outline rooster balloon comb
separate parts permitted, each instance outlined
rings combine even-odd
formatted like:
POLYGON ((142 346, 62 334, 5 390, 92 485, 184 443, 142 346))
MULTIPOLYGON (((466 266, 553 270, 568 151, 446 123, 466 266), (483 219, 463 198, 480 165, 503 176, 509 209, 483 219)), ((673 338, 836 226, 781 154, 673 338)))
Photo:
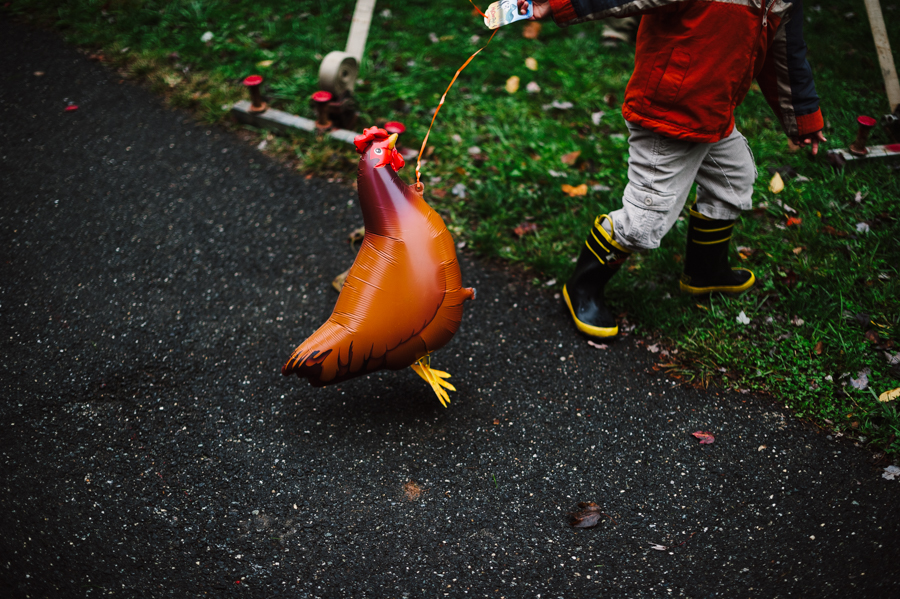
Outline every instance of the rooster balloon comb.
POLYGON ((405 185, 396 172, 405 165, 395 146, 397 135, 372 126, 353 140, 361 156, 358 171, 358 193, 365 224, 365 235, 359 252, 347 276, 331 316, 317 331, 296 348, 282 370, 283 375, 297 374, 316 386, 332 384, 381 369, 399 370, 409 366, 430 385, 444 407, 449 401, 447 390, 456 390, 446 379, 450 374, 430 368, 430 354, 445 345, 458 329, 462 316, 464 301, 474 299, 475 289, 462 287, 460 271, 452 238, 442 219, 423 199, 421 185, 405 185))

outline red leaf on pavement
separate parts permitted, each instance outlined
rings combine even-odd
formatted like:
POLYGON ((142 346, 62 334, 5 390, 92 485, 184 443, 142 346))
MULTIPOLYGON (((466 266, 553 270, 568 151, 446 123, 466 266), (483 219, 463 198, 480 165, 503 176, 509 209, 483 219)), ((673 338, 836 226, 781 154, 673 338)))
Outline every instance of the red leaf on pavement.
POLYGON ((78 109, 78 106, 76 105, 68 105, 64 110, 64 111, 69 112, 74 111, 78 109))
POLYGON ((602 512, 600 507, 595 502, 580 502, 578 505, 579 511, 570 514, 570 526, 577 528, 590 528, 596 526, 600 521, 602 515, 608 517, 615 522, 609 515, 602 512))
POLYGON ((700 444, 710 444, 714 443, 715 439, 711 433, 707 432, 695 432, 691 434, 700 440, 700 444))

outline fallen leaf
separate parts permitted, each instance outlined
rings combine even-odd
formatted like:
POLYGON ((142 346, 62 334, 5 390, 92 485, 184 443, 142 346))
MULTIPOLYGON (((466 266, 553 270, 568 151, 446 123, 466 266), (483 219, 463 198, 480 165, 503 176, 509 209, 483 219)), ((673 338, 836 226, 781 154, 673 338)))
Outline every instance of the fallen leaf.
POLYGON ((538 224, 531 222, 523 222, 514 229, 514 233, 519 237, 521 237, 529 233, 535 233, 538 229, 538 224))
POLYGON ((892 465, 885 468, 882 476, 884 478, 887 480, 893 480, 900 476, 900 467, 894 466, 896 465, 892 465))
POLYGON ((593 502, 580 502, 578 505, 579 510, 570 514, 570 526, 577 528, 590 528, 599 524, 601 517, 605 515, 597 504, 593 502))
POLYGON ((587 342, 589 346, 595 347, 595 348, 603 350, 608 349, 608 345, 604 344, 599 344, 589 340, 587 342))
POLYGON ((691 434, 700 440, 700 444, 710 444, 714 443, 715 439, 711 433, 707 432, 695 432, 691 434))
POLYGON ((859 325, 859 326, 865 329, 870 328, 872 320, 872 316, 867 313, 861 312, 851 316, 859 325))
POLYGON ((792 253, 793 253, 796 255, 800 254, 803 250, 804 252, 805 247, 800 246, 792 249, 792 253))
POLYGON ((883 393, 878 397, 878 401, 884 403, 892 401, 900 397, 900 387, 883 393))
POLYGON ((500 420, 497 418, 493 419, 493 425, 498 425, 500 424, 500 420))
POLYGON ((846 237, 847 233, 836 229, 832 226, 828 225, 825 225, 822 230, 824 232, 830 235, 837 237, 846 237))
POLYGON ((762 451, 767 448, 767 446, 763 444, 758 447, 757 451, 762 451))
POLYGON ((546 111, 552 108, 563 110, 568 110, 574 107, 573 103, 566 101, 561 101, 555 100, 549 104, 542 105, 542 110, 546 111))
POLYGON ((775 173, 769 183, 769 191, 775 194, 780 193, 784 188, 784 183, 780 173, 776 172, 775 173))
POLYGON ((854 389, 861 390, 865 390, 868 386, 869 381, 868 378, 868 372, 864 370, 857 373, 857 378, 850 378, 850 384, 854 389))
POLYGON ((797 171, 789 165, 783 165, 776 167, 768 167, 768 172, 773 175, 777 173, 782 177, 783 181, 790 180, 798 175, 797 171))
POLYGON ((824 349, 824 345, 822 341, 818 341, 815 346, 814 351, 817 355, 821 355, 822 354, 824 349))
POLYGON ((786 224, 788 226, 794 226, 798 225, 802 223, 802 219, 798 217, 788 217, 786 224))
POLYGON ((587 184, 581 184, 574 187, 568 184, 563 184, 560 189, 569 196, 572 197, 583 196, 587 194, 588 190, 587 184))
POLYGON ((513 94, 517 92, 519 88, 520 82, 520 78, 517 76, 511 76, 506 82, 505 89, 508 93, 513 94))
POLYGON ((336 276, 332 282, 332 287, 340 293, 344 284, 349 273, 350 269, 348 268, 347 270, 336 276))
POLYGON ((538 71, 538 64, 536 59, 532 57, 528 57, 525 61, 525 65, 529 70, 534 71, 538 71))
POLYGON ((864 333, 864 337, 871 343, 876 344, 880 342, 880 337, 877 331, 873 329, 869 329, 864 333))
POLYGON ((581 153, 581 150, 570 152, 563 155, 560 158, 563 163, 567 165, 574 165, 581 153))
POLYGON ((355 229, 348 235, 348 239, 351 245, 363 239, 365 234, 365 228, 366 227, 362 226, 356 229, 355 229))
POLYGON ((790 213, 797 214, 797 212, 795 209, 781 201, 776 201, 776 204, 780 206, 786 213, 790 213))
POLYGON ((256 62, 256 66, 263 68, 266 68, 271 66, 274 62, 273 60, 264 60, 257 63, 256 62))
POLYGON ((542 24, 537 21, 530 21, 524 25, 522 32, 523 37, 527 39, 537 39, 539 35, 542 28, 542 24))
POLYGON ((414 501, 418 499, 424 490, 414 481, 408 481, 402 485, 402 489, 405 499, 409 501, 414 501))
POLYGON ((74 111, 79 109, 78 105, 68 105, 64 110, 64 111, 69 112, 74 111))

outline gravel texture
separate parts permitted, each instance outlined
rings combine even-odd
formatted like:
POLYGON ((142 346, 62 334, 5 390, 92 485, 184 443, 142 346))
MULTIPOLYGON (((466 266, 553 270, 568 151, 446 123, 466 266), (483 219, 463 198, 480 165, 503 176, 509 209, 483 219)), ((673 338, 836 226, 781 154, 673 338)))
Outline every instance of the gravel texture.
POLYGON ((2 479, 0 490, 0 593, 5 597, 671 597, 900 597, 899 481, 886 480, 868 452, 796 419, 768 398, 700 390, 669 380, 653 369, 655 356, 630 337, 598 350, 576 335, 553 292, 532 287, 518 274, 462 255, 464 283, 478 287, 478 299, 468 305, 459 334, 432 361, 452 373, 457 390, 446 410, 412 371, 380 373, 320 390, 278 372, 292 350, 326 318, 337 297, 329 282, 354 260, 346 235, 362 223, 354 189, 300 176, 224 130, 202 125, 68 47, 52 34, 0 19, 0 252, 2 479), (571 529, 566 518, 580 500, 596 502, 605 514, 593 529, 571 529), (700 446, 694 431, 712 431, 716 443, 700 446))

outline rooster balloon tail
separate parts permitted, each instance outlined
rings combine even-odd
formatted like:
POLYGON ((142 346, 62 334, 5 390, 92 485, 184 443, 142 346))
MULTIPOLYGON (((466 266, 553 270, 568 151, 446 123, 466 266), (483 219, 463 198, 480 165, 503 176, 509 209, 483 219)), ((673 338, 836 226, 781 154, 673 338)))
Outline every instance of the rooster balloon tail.
POLYGON ((463 303, 475 296, 474 289, 462 287, 460 271, 452 238, 440 216, 425 202, 421 193, 401 180, 397 172, 405 163, 395 146, 397 135, 372 126, 354 140, 360 158, 358 174, 358 192, 365 223, 365 236, 330 317, 316 332, 296 348, 282 370, 283 375, 297 374, 317 386, 332 384, 384 368, 398 370, 409 366, 430 384, 444 407, 449 401, 447 390, 456 390, 446 381, 447 373, 430 368, 430 353, 445 345, 457 331, 462 317, 463 303))

